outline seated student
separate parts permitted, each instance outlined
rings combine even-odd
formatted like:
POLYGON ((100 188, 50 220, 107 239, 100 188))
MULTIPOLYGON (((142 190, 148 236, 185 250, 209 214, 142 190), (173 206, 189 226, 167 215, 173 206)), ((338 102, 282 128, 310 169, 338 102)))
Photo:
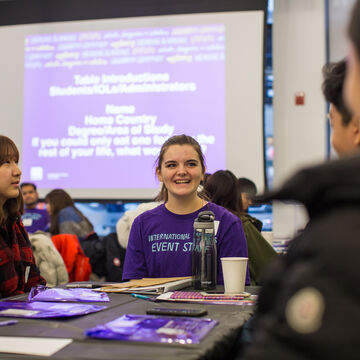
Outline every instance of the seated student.
POLYGON ((259 284, 261 276, 273 258, 277 256, 276 252, 272 247, 263 237, 260 232, 262 227, 262 222, 243 212, 240 192, 238 188, 238 181, 234 174, 228 170, 219 170, 207 178, 204 186, 204 190, 206 194, 214 203, 224 207, 240 218, 242 222, 247 242, 248 252, 248 261, 250 273, 251 284, 255 285, 259 284))
MULTIPOLYGON (((216 236, 218 253, 217 272, 217 283, 223 283, 222 269, 220 262, 220 257, 247 257, 247 246, 241 222, 237 217, 222 207, 207 201, 196 191, 205 173, 204 159, 200 146, 196 140, 186 135, 180 135, 169 138, 163 145, 158 158, 156 171, 158 178, 163 184, 157 200, 165 202, 154 209, 142 213, 135 219, 131 229, 125 260, 123 279, 133 279, 145 277, 164 277, 191 276, 192 262, 193 223, 199 212, 209 210, 214 212, 216 224, 218 224, 216 236)), ((246 283, 250 283, 248 273, 246 283)))
POLYGON ((249 179, 243 177, 238 179, 238 183, 239 189, 241 193, 242 207, 244 212, 248 212, 248 208, 253 202, 253 200, 252 200, 255 196, 257 192, 257 189, 255 183, 249 179))
POLYGON ((35 184, 26 182, 21 184, 20 186, 25 205, 25 210, 22 216, 22 221, 24 226, 28 233, 33 233, 39 230, 42 231, 47 231, 49 227, 50 218, 48 213, 45 209, 41 209, 37 208, 37 204, 39 196, 38 195, 37 189, 35 184))
POLYGON ((52 235, 65 234, 71 234, 76 235, 80 243, 82 249, 87 257, 89 257, 93 273, 102 276, 104 269, 104 249, 102 241, 100 240, 95 232, 92 224, 82 212, 76 208, 73 200, 67 192, 62 189, 55 189, 48 193, 45 198, 46 206, 51 218, 50 225, 50 232, 52 235))
POLYGON ((38 269, 35 264, 34 258, 28 236, 21 222, 20 216, 23 210, 23 199, 19 189, 21 172, 18 166, 19 154, 17 147, 12 140, 5 136, 0 135, 0 298, 7 297, 30 291, 31 287, 39 284, 44 285, 46 284, 45 280, 41 277, 38 269))
POLYGON ((51 217, 50 228, 51 235, 64 234, 75 234, 79 239, 81 241, 87 237, 94 230, 93 226, 87 218, 83 215, 81 211, 76 208, 74 202, 68 193, 61 189, 55 189, 48 193, 45 198, 46 206, 47 210, 51 217))

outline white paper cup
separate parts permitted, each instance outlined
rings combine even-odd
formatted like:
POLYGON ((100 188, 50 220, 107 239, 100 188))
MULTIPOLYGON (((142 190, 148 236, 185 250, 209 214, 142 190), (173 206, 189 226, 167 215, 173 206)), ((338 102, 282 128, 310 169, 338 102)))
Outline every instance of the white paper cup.
POLYGON ((226 257, 221 259, 223 274, 225 293, 228 294, 235 294, 239 293, 244 292, 248 258, 244 257, 226 257))

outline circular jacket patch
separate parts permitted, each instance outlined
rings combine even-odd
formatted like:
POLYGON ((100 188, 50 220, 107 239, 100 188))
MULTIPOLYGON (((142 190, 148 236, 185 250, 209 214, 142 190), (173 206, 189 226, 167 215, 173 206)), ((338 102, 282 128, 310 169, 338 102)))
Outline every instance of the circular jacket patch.
POLYGON ((291 297, 286 306, 285 313, 288 324, 295 331, 304 334, 310 334, 320 329, 325 308, 325 301, 323 296, 320 291, 312 287, 307 287, 300 290, 291 297))

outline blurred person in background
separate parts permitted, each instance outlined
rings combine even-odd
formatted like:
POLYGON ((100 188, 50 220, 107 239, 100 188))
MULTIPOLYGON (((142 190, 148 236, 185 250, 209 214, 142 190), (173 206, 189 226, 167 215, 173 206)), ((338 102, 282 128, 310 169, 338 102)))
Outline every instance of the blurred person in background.
POLYGON ((28 233, 33 233, 39 230, 42 231, 48 231, 49 225, 50 220, 49 215, 46 209, 41 209, 37 208, 38 201, 39 197, 36 185, 32 183, 25 182, 20 185, 21 191, 25 205, 24 213, 22 216, 22 221, 24 226, 28 233))
POLYGON ((278 254, 261 234, 262 225, 261 221, 244 212, 242 205, 242 200, 237 179, 235 175, 230 170, 219 170, 207 178, 204 187, 204 191, 211 201, 219 205, 224 207, 240 218, 244 231, 247 242, 248 252, 248 257, 251 285, 258 285, 262 275, 267 268, 272 259, 278 254))
POLYGON ((104 273, 105 259, 105 251, 103 242, 96 233, 93 226, 86 216, 78 209, 77 209, 73 200, 69 194, 64 189, 54 189, 45 196, 46 207, 51 219, 49 231, 52 235, 67 234, 71 234, 76 235, 80 243, 82 249, 86 256, 90 259, 90 263, 92 268, 92 272, 101 277, 104 273))
POLYGON ((46 207, 51 218, 50 225, 50 231, 52 235, 63 234, 74 234, 79 238, 80 242, 85 239, 88 235, 94 231, 93 225, 81 211, 77 209, 73 200, 65 190, 61 189, 56 189, 49 192, 45 197, 46 207))
POLYGON ((248 207, 253 203, 253 199, 256 195, 257 193, 257 189, 255 183, 249 179, 244 177, 238 179, 238 184, 241 195, 242 206, 243 212, 248 212, 248 207))

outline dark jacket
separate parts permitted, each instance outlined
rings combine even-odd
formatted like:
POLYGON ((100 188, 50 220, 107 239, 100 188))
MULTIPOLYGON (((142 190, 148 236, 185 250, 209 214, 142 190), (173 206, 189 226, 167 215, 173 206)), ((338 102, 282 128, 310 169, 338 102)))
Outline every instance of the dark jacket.
POLYGON ((260 280, 267 268, 270 263, 277 255, 276 251, 273 248, 261 234, 262 225, 261 221, 253 217, 248 214, 241 214, 240 218, 242 222, 245 235, 247 241, 248 253, 248 263, 250 274, 251 285, 256 285, 260 284, 260 280))
POLYGON ((287 255, 279 257, 271 267, 266 277, 262 291, 259 297, 258 310, 256 316, 254 341, 245 353, 244 359, 278 359, 294 360, 305 359, 359 359, 360 355, 360 219, 360 156, 335 161, 319 166, 302 170, 287 182, 282 189, 266 196, 261 200, 278 199, 291 199, 303 203, 309 212, 310 220, 304 231, 291 242, 287 255))

